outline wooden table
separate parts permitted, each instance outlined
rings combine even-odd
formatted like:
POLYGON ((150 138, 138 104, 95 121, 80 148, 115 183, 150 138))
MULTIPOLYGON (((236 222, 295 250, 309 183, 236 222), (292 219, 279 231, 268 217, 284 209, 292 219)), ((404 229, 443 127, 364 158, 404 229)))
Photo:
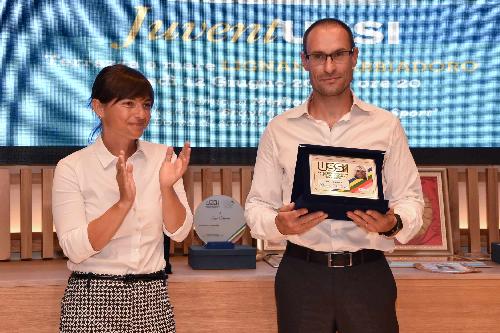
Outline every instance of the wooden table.
MULTIPOLYGON (((276 332, 274 293, 274 277, 276 270, 263 262, 257 262, 257 270, 196 271, 189 268, 186 257, 175 257, 172 261, 174 273, 169 279, 169 287, 179 333, 203 332, 276 332)), ((398 316, 402 333, 419 332, 500 332, 500 265, 494 264, 493 268, 484 268, 481 273, 454 275, 423 272, 412 268, 393 268, 398 287, 398 316)), ((69 273, 63 260, 0 262, 0 332, 57 332, 61 299, 69 273)))

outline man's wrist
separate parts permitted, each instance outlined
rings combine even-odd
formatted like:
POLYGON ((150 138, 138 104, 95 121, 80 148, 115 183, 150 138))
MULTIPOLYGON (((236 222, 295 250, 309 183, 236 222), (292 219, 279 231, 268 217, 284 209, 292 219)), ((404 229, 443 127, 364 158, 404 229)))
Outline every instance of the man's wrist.
POLYGON ((401 218, 398 214, 394 214, 395 219, 395 223, 393 227, 389 230, 384 232, 379 232, 379 234, 384 236, 387 237, 395 237, 399 231, 403 228, 403 226, 401 218))

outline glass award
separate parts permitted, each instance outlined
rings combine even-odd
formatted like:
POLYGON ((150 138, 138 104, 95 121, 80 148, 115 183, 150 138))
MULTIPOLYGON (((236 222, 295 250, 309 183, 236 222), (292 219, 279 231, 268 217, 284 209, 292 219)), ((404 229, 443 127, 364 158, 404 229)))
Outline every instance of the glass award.
POLYGON ((298 150, 291 201, 295 203, 295 208, 307 208, 309 212, 322 211, 328 214, 328 218, 342 220, 349 220, 346 214, 348 211, 361 210, 376 210, 385 215, 388 209, 388 201, 383 197, 382 170, 384 151, 361 149, 300 144, 298 150))
POLYGON ((240 204, 230 197, 222 195, 215 195, 207 198, 199 205, 194 214, 194 228, 198 236, 208 247, 213 246, 223 247, 224 243, 228 247, 241 237, 245 229, 245 225, 244 211, 240 204))
POLYGON ((243 235, 246 226, 243 209, 239 203, 229 196, 219 195, 214 195, 203 200, 197 208, 194 215, 194 229, 201 240, 205 243, 203 246, 197 245, 190 245, 188 253, 188 263, 191 268, 196 269, 256 269, 256 249, 247 245, 234 244, 243 235))

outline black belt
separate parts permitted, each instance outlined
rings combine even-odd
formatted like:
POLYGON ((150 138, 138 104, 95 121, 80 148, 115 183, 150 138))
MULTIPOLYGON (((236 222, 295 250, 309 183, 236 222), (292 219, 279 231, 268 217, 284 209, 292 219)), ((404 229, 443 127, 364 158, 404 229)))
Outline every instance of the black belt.
POLYGON ((338 267, 349 267, 359 265, 364 263, 378 260, 384 257, 384 253, 382 251, 370 249, 364 249, 354 252, 326 252, 316 251, 287 241, 286 253, 284 254, 310 262, 312 262, 335 268, 338 267))
POLYGON ((97 280, 110 280, 128 282, 148 281, 161 280, 166 280, 166 274, 164 270, 163 270, 152 273, 144 274, 137 274, 115 275, 101 274, 91 273, 87 273, 75 271, 70 275, 70 279, 72 278, 76 279, 97 280))

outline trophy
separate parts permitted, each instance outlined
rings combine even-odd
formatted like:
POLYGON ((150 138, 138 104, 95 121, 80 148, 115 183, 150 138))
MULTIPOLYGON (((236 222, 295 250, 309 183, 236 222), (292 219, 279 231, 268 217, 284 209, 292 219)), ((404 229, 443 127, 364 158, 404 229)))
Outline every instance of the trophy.
POLYGON ((328 218, 340 220, 349 220, 346 214, 348 211, 361 210, 376 210, 385 215, 388 209, 388 201, 384 199, 381 173, 384 155, 384 151, 350 148, 300 144, 298 150, 291 201, 295 203, 295 208, 307 208, 309 212, 322 211, 328 214, 328 218))
POLYGON ((189 247, 188 258, 188 264, 194 269, 231 269, 256 268, 256 249, 250 246, 234 244, 243 234, 246 226, 243 209, 233 198, 222 195, 215 195, 207 198, 199 205, 194 214, 194 228, 197 234, 204 244, 203 246, 193 245, 189 247))
POLYGON ((244 212, 242 208, 235 200, 230 197, 222 195, 216 195, 207 198, 199 205, 194 214, 194 227, 197 234, 204 243, 207 248, 234 248, 234 242, 238 240, 242 235, 246 225, 244 217, 244 212))

